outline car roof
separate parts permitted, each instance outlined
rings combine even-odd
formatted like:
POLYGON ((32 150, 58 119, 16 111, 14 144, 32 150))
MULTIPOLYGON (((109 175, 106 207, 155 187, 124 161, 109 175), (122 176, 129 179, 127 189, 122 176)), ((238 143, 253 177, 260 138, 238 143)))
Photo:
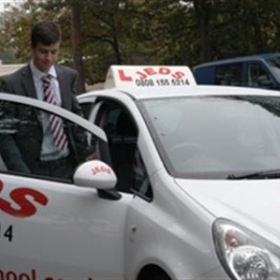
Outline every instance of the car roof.
POLYGON ((280 57, 280 52, 275 52, 277 53, 271 53, 259 54, 251 55, 247 56, 237 57, 226 59, 213 61, 200 64, 197 65, 193 67, 193 70, 195 70, 201 67, 205 67, 209 66, 226 64, 233 63, 248 61, 252 60, 264 60, 273 58, 278 57, 280 57))
POLYGON ((112 89, 102 90, 89 92, 83 94, 78 97, 80 100, 84 99, 88 99, 99 96, 104 97, 111 97, 115 99, 120 99, 129 97, 134 100, 138 100, 160 98, 180 97, 189 96, 208 96, 213 95, 217 96, 234 95, 251 95, 264 96, 262 95, 271 96, 279 96, 279 91, 252 88, 225 86, 198 85, 197 85, 192 86, 168 87, 157 88, 140 88, 112 89))

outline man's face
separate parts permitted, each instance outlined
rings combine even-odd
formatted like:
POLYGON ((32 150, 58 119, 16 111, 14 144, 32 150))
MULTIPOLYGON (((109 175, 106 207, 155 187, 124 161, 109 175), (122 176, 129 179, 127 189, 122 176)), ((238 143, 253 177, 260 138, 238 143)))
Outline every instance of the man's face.
POLYGON ((59 50, 60 44, 58 41, 57 43, 50 45, 47 46, 40 43, 39 43, 34 47, 32 47, 32 57, 35 65, 37 69, 43 72, 48 72, 51 66, 54 65, 58 57, 59 50))

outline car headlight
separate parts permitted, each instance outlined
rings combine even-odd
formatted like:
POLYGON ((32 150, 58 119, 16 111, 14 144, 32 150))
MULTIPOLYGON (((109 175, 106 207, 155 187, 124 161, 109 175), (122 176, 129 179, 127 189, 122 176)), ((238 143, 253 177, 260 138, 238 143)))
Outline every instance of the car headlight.
POLYGON ((280 279, 280 248, 248 229, 231 221, 224 219, 217 219, 213 225, 213 236, 217 254, 220 261, 227 272, 232 279, 243 280, 272 280, 280 279))

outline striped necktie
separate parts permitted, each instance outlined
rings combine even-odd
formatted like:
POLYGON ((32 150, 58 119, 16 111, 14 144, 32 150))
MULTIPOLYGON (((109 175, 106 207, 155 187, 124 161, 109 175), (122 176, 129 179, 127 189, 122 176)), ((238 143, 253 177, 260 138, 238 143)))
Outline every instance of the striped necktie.
MULTIPOLYGON (((55 115, 51 114, 49 116, 50 125, 50 129, 52 133, 54 139, 54 143, 56 147, 60 150, 64 150, 68 146, 68 142, 63 126, 63 122, 61 118, 55 115)), ((51 82, 52 76, 49 74, 42 78, 43 90, 43 99, 44 101, 54 105, 58 105, 57 104, 54 92, 51 86, 51 82)))

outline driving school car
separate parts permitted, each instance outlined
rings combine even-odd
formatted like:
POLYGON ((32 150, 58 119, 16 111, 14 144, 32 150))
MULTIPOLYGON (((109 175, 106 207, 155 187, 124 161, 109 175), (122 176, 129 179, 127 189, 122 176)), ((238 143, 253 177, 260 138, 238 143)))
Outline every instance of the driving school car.
MULTIPOLYGON (((188 67, 156 66, 113 66, 108 73, 106 89, 82 94, 78 98, 88 120, 83 119, 67 111, 36 100, 5 94, 0 95, 1 105, 6 103, 55 114, 87 132, 89 145, 95 145, 98 160, 82 163, 76 170, 71 181, 37 176, 30 174, 18 174, 1 167, 0 182, 0 279, 47 280, 83 279, 88 280, 137 280, 242 279, 280 279, 280 223, 277 215, 279 207, 280 147, 280 98, 278 92, 244 88, 205 86, 196 86, 188 67)), ((0 136, 19 133, 28 120, 9 120, 0 114, 0 136)))

